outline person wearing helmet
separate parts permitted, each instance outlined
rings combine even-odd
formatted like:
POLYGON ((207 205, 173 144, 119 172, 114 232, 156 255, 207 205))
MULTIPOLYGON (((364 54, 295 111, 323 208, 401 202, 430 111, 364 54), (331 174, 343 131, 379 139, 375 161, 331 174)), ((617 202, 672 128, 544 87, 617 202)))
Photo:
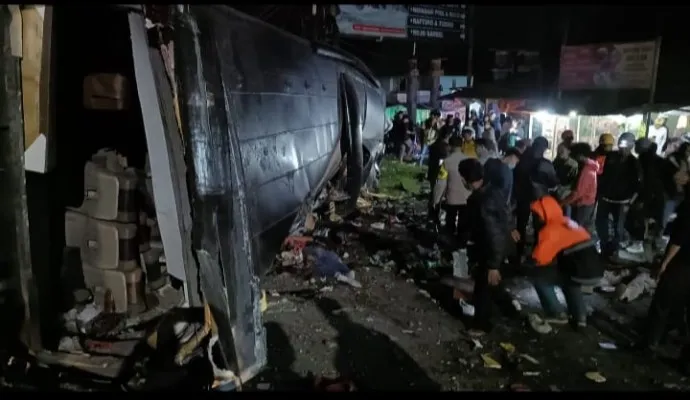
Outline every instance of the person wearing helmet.
POLYGON ((602 255, 607 259, 617 254, 624 232, 625 213, 628 206, 635 200, 640 188, 641 175, 638 161, 632 153, 635 142, 635 135, 630 132, 623 132, 618 139, 618 150, 607 153, 603 166, 604 170, 599 179, 598 189, 600 198, 595 222, 600 240, 602 255), (609 234, 611 217, 613 221, 613 236, 609 234))

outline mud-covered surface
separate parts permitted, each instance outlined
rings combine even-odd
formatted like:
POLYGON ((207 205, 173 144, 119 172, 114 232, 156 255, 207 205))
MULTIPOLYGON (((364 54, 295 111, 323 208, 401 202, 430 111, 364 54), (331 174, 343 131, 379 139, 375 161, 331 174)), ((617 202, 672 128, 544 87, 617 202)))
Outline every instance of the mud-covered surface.
MULTIPOLYGON (((552 333, 544 335, 534 332, 523 317, 498 317, 495 330, 479 340, 480 348, 466 336, 462 315, 450 289, 439 284, 439 277, 449 273, 449 255, 443 246, 436 252, 429 248, 435 241, 435 233, 423 230, 423 201, 374 200, 374 206, 349 221, 333 224, 318 242, 338 254, 356 274, 362 288, 355 288, 328 280, 306 279, 293 271, 274 274, 261 281, 268 294, 268 307, 264 315, 268 338, 269 367, 251 386, 265 389, 303 389, 309 387, 313 376, 344 377, 351 380, 359 390, 515 390, 519 389, 560 391, 571 390, 631 390, 690 389, 690 384, 665 357, 657 358, 629 349, 637 337, 636 330, 648 304, 649 296, 624 305, 603 294, 596 293, 586 296, 592 312, 589 327, 579 332, 568 326, 555 327, 552 333), (606 382, 597 383, 585 376, 593 371, 606 378, 606 382), (482 355, 499 362, 501 369, 486 367, 482 355), (382 221, 385 229, 375 229, 370 225, 382 221)), ((517 299, 524 305, 523 314, 539 308, 532 286, 525 279, 515 278, 509 286, 517 299)), ((678 347, 669 345, 668 356, 674 356, 678 347)))

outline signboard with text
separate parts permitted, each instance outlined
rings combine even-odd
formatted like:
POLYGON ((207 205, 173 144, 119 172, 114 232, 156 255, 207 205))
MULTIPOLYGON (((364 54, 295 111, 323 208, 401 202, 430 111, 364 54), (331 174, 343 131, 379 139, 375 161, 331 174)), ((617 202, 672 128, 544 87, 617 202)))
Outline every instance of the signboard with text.
POLYGON ((350 4, 343 4, 338 6, 338 13, 336 17, 337 26, 340 34, 346 36, 358 36, 382 38, 395 38, 415 40, 447 40, 464 41, 466 36, 466 6, 462 4, 421 4, 413 5, 375 4, 354 5, 350 4))
POLYGON ((559 88, 563 90, 610 89, 649 89, 652 82, 655 65, 655 41, 647 42, 623 43, 611 43, 575 46, 564 46, 561 50, 559 80, 559 88))

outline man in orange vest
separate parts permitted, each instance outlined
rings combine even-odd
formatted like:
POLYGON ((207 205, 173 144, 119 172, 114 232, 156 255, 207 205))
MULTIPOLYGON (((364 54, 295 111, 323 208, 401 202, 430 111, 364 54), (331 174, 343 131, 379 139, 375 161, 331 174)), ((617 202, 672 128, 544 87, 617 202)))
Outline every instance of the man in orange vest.
POLYGON ((534 275, 533 283, 546 317, 545 322, 555 324, 564 324, 569 321, 565 310, 558 301, 555 290, 556 284, 562 288, 570 314, 570 321, 578 328, 586 327, 587 310, 582 292, 582 286, 596 284, 603 276, 603 268, 598 257, 595 245, 586 229, 582 227, 564 215, 562 207, 554 197, 548 195, 531 202, 531 208, 537 227, 537 241, 531 256, 537 269, 534 275))

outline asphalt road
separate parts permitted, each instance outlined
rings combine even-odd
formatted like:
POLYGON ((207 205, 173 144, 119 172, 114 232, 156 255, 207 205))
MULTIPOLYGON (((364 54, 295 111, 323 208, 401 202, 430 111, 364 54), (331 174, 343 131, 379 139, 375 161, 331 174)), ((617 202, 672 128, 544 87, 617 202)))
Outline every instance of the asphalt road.
MULTIPOLYGON (((355 273, 363 288, 357 289, 331 281, 311 280, 286 272, 267 277, 262 283, 269 293, 267 310, 264 316, 268 335, 269 367, 253 384, 262 389, 283 390, 308 388, 313 376, 344 377, 351 380, 359 390, 515 390, 519 389, 557 391, 580 390, 632 390, 687 389, 690 385, 669 363, 627 349, 635 337, 635 325, 644 314, 647 298, 630 305, 621 305, 599 294, 589 295, 587 300, 593 313, 588 329, 576 332, 568 326, 555 328, 552 333, 544 335, 533 332, 522 318, 500 317, 492 333, 480 340, 481 349, 466 336, 462 317, 449 289, 442 288, 436 281, 444 272, 444 260, 431 266, 420 259, 418 243, 430 245, 429 236, 419 235, 421 201, 403 205, 389 202, 356 219, 353 225, 332 226, 323 245, 339 254, 355 273), (599 384, 585 375, 596 371, 607 380, 599 384), (499 363, 501 368, 489 368, 484 364, 486 355, 499 363), (384 222, 386 229, 380 230, 370 228, 371 222, 384 222), (601 348, 611 344, 617 349, 601 348)), ((531 285, 518 278, 509 286, 527 311, 538 311, 539 305, 531 285)))

